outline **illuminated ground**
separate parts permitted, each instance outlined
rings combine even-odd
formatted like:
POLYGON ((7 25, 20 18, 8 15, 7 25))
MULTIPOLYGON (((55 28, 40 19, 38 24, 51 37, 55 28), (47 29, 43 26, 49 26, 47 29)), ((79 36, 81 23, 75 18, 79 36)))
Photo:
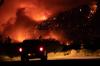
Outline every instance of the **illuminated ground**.
MULTIPOLYGON (((96 52, 91 52, 84 49, 80 50, 79 51, 77 50, 72 50, 65 52, 61 52, 53 53, 55 52, 48 53, 48 60, 61 60, 74 59, 100 59, 100 50, 94 51, 96 52)), ((0 61, 20 61, 20 56, 10 58, 9 56, 0 56, 0 61)), ((35 60, 41 60, 37 58, 38 59, 30 59, 30 61, 35 60)))

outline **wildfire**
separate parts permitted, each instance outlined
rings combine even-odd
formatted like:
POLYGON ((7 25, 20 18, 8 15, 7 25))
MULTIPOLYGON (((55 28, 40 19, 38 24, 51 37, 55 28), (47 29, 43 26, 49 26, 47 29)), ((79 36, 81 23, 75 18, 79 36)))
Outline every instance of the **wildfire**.
POLYGON ((54 39, 59 41, 63 43, 64 42, 65 42, 69 39, 64 38, 64 35, 63 34, 58 32, 51 31, 46 35, 45 34, 44 39, 54 39))
POLYGON ((17 41, 21 42, 27 38, 27 36, 21 32, 19 32, 18 34, 17 32, 16 39, 17 41))
POLYGON ((97 3, 98 2, 94 1, 92 2, 91 2, 89 6, 90 8, 90 12, 88 16, 88 20, 89 19, 94 16, 97 11, 98 8, 97 3))
POLYGON ((33 15, 33 19, 37 22, 39 22, 44 21, 48 19, 48 17, 44 15, 37 15, 34 17, 33 15))
POLYGON ((24 40, 33 38, 32 37, 32 36, 30 32, 28 32, 28 30, 21 28, 20 29, 12 30, 10 36, 14 43, 15 42, 22 42, 24 40))
POLYGON ((96 13, 97 9, 97 5, 95 1, 91 3, 90 8, 91 8, 91 12, 92 14, 96 13))
POLYGON ((25 10, 25 14, 30 18, 34 20, 35 22, 40 23, 48 19, 51 15, 52 14, 48 11, 44 9, 37 9, 39 10, 35 9, 33 11, 33 8, 31 6, 30 8, 26 8, 25 10))

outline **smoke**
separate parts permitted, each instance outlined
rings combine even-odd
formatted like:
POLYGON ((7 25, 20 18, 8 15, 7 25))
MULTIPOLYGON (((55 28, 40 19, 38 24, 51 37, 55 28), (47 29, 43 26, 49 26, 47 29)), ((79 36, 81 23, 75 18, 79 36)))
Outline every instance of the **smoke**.
POLYGON ((41 31, 40 31, 35 27, 37 27, 37 23, 38 24, 58 13, 61 12, 68 10, 69 10, 76 7, 81 5, 86 4, 92 1, 93 0, 87 0, 89 1, 85 0, 5 0, 3 5, 0 9, 0 32, 4 34, 2 35, 9 36, 15 40, 16 40, 16 35, 18 40, 22 39, 31 38, 32 38, 36 36, 38 36, 42 34, 44 34, 44 35, 48 33, 50 35, 53 35, 52 32, 50 33, 47 32, 50 30, 46 30, 45 33, 41 31))

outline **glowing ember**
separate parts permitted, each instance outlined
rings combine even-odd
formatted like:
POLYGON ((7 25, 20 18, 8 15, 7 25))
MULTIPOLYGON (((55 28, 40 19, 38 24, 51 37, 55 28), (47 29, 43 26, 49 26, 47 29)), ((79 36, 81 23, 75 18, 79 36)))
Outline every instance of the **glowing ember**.
POLYGON ((92 2, 90 6, 91 10, 90 12, 93 14, 96 13, 97 9, 97 7, 96 2, 92 2))

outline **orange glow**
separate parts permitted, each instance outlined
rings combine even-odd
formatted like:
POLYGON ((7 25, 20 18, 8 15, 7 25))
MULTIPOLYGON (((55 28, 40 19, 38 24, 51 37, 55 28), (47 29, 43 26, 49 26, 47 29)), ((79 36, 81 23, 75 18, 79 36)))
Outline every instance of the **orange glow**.
POLYGON ((11 37, 12 41, 15 42, 23 42, 23 40, 32 39, 38 39, 41 35, 42 37, 42 39, 54 39, 65 43, 67 40, 68 39, 64 38, 64 34, 59 31, 53 31, 51 30, 46 32, 44 31, 40 31, 36 28, 32 27, 32 28, 24 26, 19 26, 15 27, 14 25, 15 29, 14 27, 11 31, 8 32, 10 33, 7 33, 7 36, 11 37))
POLYGON ((52 14, 48 11, 42 8, 40 9, 35 8, 37 9, 34 8, 34 11, 32 7, 29 8, 26 8, 25 10, 25 14, 30 18, 34 20, 35 22, 40 23, 48 19, 51 15, 52 14))
POLYGON ((50 35, 50 37, 56 40, 59 40, 59 36, 51 32, 50 35))
POLYGON ((18 33, 16 36, 16 40, 20 42, 21 42, 26 39, 26 36, 22 33, 18 33))
POLYGON ((33 15, 33 19, 38 22, 44 21, 48 19, 49 18, 44 15, 37 15, 34 17, 33 15))
POLYGON ((52 32, 50 32, 46 37, 45 35, 44 39, 52 39, 59 40, 60 38, 58 35, 52 32))
POLYGON ((27 32, 29 31, 23 28, 21 26, 19 30, 18 28, 16 29, 11 31, 10 37, 12 38, 14 42, 18 41, 16 42, 22 42, 24 40, 33 38, 32 37, 32 36, 30 32, 27 32))
POLYGON ((96 13, 97 9, 97 5, 95 1, 91 3, 90 8, 91 8, 91 12, 92 14, 96 13))

